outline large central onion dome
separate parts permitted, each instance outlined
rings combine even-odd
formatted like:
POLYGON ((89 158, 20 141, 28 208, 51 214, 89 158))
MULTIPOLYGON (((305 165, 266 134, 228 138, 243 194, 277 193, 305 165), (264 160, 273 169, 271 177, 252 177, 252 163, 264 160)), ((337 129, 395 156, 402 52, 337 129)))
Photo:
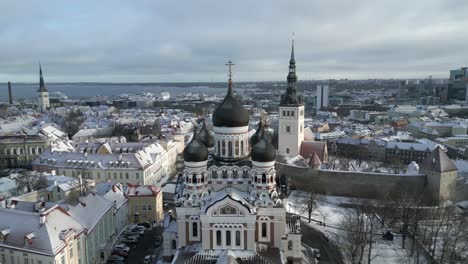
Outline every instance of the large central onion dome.
POLYGON ((200 141, 208 148, 213 148, 214 146, 214 139, 209 130, 207 129, 206 124, 204 118, 202 122, 202 127, 198 135, 200 141))
POLYGON ((251 158, 253 161, 262 162, 268 162, 275 161, 276 157, 276 150, 273 145, 269 142, 268 141, 267 137, 266 132, 263 126, 260 129, 260 140, 252 147, 251 154, 251 158))
POLYGON ((233 86, 230 79, 229 84, 228 92, 222 103, 216 108, 213 114, 212 119, 213 125, 216 127, 239 127, 248 126, 249 122, 249 116, 248 112, 242 105, 239 101, 233 94, 231 86, 233 86))
POLYGON ((193 137, 191 141, 185 148, 183 153, 184 161, 189 162, 197 162, 206 161, 208 158, 208 150, 206 146, 201 142, 198 136, 197 130, 195 127, 193 137))

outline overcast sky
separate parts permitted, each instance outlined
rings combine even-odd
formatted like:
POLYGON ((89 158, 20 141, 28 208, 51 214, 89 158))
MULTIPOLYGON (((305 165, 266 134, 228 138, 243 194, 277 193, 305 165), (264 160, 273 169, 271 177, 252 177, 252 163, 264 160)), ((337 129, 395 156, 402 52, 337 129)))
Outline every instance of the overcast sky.
POLYGON ((38 60, 42 63, 47 82, 78 82, 82 81, 125 82, 151 82, 224 81, 226 77, 224 63, 228 60, 235 62, 234 81, 286 80, 292 32, 295 32, 298 77, 303 80, 337 78, 365 79, 370 78, 423 78, 431 74, 435 77, 448 77, 449 70, 468 65, 468 0, 377 0, 326 0, 272 0, 220 1, 189 0, 75 1, 30 1, 2 0, 0 4, 0 82, 37 82, 38 60))

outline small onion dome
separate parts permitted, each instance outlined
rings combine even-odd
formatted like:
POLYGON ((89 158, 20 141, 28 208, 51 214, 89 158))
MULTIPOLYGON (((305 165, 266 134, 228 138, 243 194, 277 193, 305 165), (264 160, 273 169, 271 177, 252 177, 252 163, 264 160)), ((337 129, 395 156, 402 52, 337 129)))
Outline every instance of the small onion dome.
POLYGON ((213 114, 212 119, 213 125, 216 127, 239 127, 248 126, 249 120, 249 116, 248 112, 242 105, 239 101, 233 94, 231 86, 233 84, 229 84, 228 92, 222 103, 216 108, 213 114))
MULTIPOLYGON (((261 118, 258 124, 258 127, 256 131, 252 137, 251 137, 249 142, 251 147, 252 146, 253 146, 261 140, 261 134, 263 129, 265 129, 265 121, 262 119, 261 118)), ((269 132, 265 131, 265 137, 268 142, 271 143, 271 136, 267 133, 269 132)))
POLYGON ((202 122, 202 127, 199 133, 198 134, 199 139, 207 148, 211 148, 214 147, 214 139, 209 130, 207 129, 206 124, 204 118, 202 122))
POLYGON ((193 137, 191 141, 185 148, 183 152, 184 161, 191 162, 197 162, 206 161, 208 158, 208 150, 206 146, 201 142, 198 136, 197 129, 196 130, 195 128, 193 137))
POLYGON ((275 160, 276 158, 276 150, 272 144, 267 140, 266 135, 264 128, 262 128, 261 131, 261 136, 259 141, 252 147, 251 154, 251 158, 253 161, 262 162, 270 162, 275 160))

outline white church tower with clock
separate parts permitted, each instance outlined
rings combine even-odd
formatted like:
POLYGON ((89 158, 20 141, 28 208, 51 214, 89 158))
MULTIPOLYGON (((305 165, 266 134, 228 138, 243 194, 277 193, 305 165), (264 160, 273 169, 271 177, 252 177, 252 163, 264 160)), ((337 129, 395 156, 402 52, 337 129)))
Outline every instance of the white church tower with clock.
POLYGON ((304 140, 304 101, 302 96, 297 94, 297 90, 296 86, 297 80, 294 52, 294 41, 293 39, 290 62, 289 71, 287 78, 288 83, 286 93, 281 96, 281 100, 279 108, 278 143, 278 150, 279 154, 292 157, 300 155, 300 151, 301 145, 304 140))

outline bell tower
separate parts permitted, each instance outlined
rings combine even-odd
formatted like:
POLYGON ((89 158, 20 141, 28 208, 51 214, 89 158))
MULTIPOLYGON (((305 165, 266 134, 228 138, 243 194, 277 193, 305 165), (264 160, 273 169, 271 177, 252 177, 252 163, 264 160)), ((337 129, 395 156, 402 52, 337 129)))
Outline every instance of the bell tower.
POLYGON ((304 138, 304 101, 302 96, 297 94, 297 89, 296 85, 297 81, 296 69, 294 51, 294 37, 292 41, 291 57, 289 63, 289 72, 287 78, 287 88, 286 93, 281 96, 281 101, 279 107, 278 144, 278 150, 279 154, 292 157, 300 154, 300 148, 304 138))

